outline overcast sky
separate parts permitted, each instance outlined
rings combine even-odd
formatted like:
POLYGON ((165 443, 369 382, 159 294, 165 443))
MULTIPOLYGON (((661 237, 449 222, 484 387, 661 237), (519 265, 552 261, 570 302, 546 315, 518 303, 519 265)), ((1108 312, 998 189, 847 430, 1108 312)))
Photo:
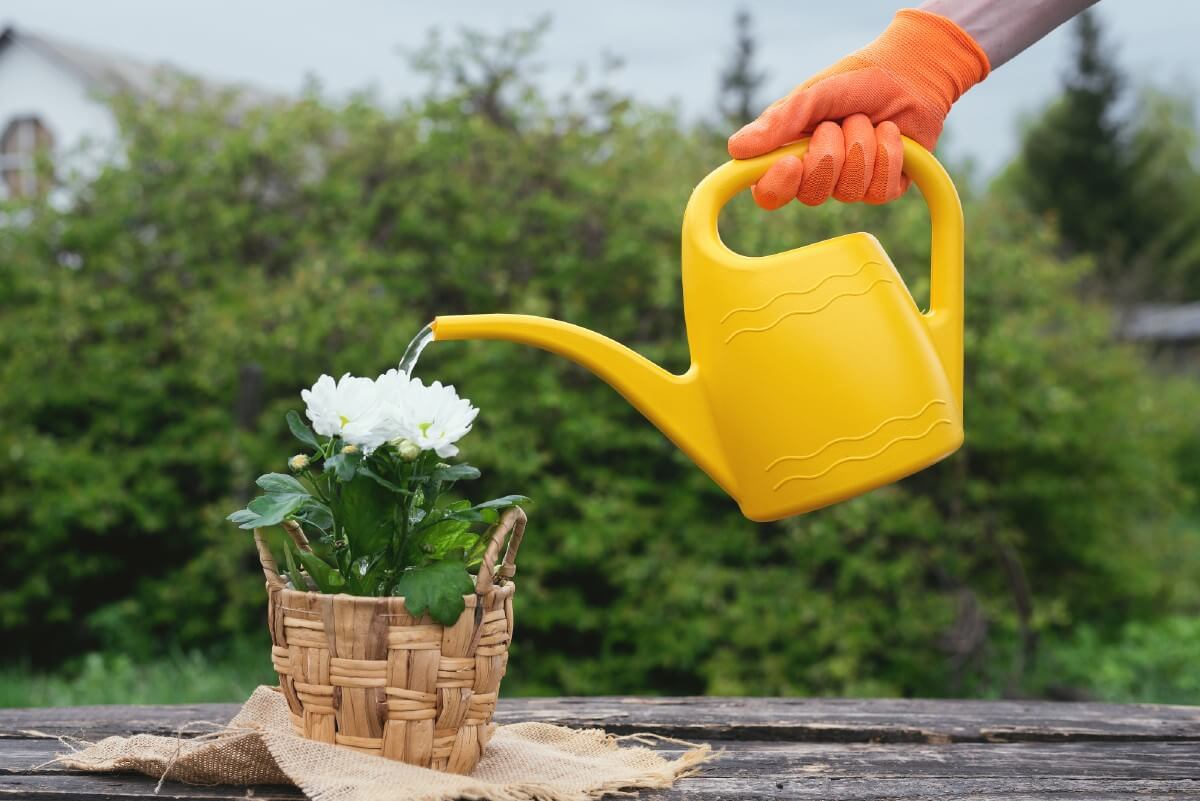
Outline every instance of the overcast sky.
MULTIPOLYGON (((342 0, 336 3, 310 0, 117 0, 1 0, 0 22, 155 61, 167 61, 207 76, 248 82, 282 92, 298 91, 306 74, 318 75, 327 91, 337 94, 374 85, 386 100, 414 92, 414 80, 396 49, 418 47, 433 26, 449 32, 463 25, 496 32, 551 11, 554 22, 543 47, 544 79, 551 88, 568 83, 580 63, 596 65, 604 52, 619 56, 625 64, 609 81, 653 103, 677 101, 686 115, 707 114, 714 106, 717 73, 731 49, 733 15, 740 3, 712 0, 551 2, 527 0, 416 3, 405 0, 342 0)), ((854 0, 832 3, 809 0, 764 0, 749 3, 760 42, 760 65, 770 73, 766 101, 874 37, 903 3, 890 0, 854 0)), ((1053 94, 1068 57, 1070 40, 1065 26, 990 77, 961 101, 950 117, 948 148, 955 155, 970 154, 987 170, 1003 162, 1015 149, 1018 116, 1036 108, 1053 94)), ((1200 29, 1200 0, 1102 0, 1098 6, 1121 62, 1139 82, 1196 89, 1200 83, 1196 36, 1200 29)))

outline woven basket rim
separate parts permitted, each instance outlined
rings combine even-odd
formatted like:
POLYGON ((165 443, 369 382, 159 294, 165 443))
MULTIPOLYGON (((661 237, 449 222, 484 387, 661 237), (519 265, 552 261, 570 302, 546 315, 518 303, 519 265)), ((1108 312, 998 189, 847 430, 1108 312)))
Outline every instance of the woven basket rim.
MULTIPOLYGON (((355 595, 347 593, 325 593, 309 590, 300 590, 290 586, 276 588, 277 592, 287 595, 297 595, 327 598, 351 598, 361 601, 369 601, 381 603, 401 603, 405 602, 405 596, 373 596, 355 595)), ((516 584, 513 580, 506 580, 495 584, 495 592, 505 595, 510 594, 515 590, 516 584)), ((480 596, 473 592, 462 596, 468 606, 474 606, 480 596)))

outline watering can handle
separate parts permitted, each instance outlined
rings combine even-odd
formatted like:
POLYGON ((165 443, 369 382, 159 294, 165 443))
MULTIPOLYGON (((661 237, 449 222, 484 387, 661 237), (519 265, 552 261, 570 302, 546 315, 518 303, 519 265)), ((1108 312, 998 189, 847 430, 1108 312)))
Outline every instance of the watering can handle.
MULTIPOLYGON (((931 224, 931 277, 930 310, 924 316, 934 344, 961 409, 962 404, 964 277, 964 224, 961 204, 955 186, 944 168, 930 152, 914 141, 903 137, 904 171, 919 188, 930 210, 931 224)), ((718 222, 720 211, 729 200, 758 180, 775 161, 786 155, 802 157, 808 148, 808 140, 804 139, 756 158, 730 161, 713 171, 695 188, 684 215, 683 235, 701 250, 725 262, 731 253, 720 240, 718 222)))

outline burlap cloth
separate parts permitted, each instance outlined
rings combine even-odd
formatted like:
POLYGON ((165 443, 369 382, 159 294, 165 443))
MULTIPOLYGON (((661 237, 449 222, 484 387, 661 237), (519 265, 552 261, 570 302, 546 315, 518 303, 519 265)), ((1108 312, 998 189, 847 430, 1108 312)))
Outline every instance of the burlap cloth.
POLYGON ((617 738, 599 729, 580 730, 533 722, 499 726, 471 776, 447 774, 304 739, 291 731, 285 700, 273 688, 259 687, 229 724, 200 737, 182 738, 143 734, 130 737, 110 737, 55 760, 70 768, 95 772, 139 772, 157 778, 197 784, 288 784, 297 786, 313 801, 451 801, 455 799, 502 801, 583 801, 621 790, 667 787, 712 755, 707 746, 691 747, 673 761, 636 742, 650 742, 640 736, 617 738))

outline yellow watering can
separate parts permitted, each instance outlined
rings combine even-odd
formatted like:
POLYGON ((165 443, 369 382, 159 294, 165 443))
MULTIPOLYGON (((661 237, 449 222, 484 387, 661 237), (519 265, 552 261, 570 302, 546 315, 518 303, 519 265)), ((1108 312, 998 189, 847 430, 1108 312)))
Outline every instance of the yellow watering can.
POLYGON ((963 216, 957 193, 947 173, 929 152, 907 138, 904 142, 904 168, 927 200, 932 222, 931 311, 920 312, 888 256, 874 237, 861 231, 763 258, 732 253, 719 239, 718 212, 735 194, 753 184, 778 157, 804 154, 808 142, 795 143, 759 158, 727 162, 697 185, 685 211, 682 234, 682 275, 685 318, 692 363, 682 376, 669 373, 628 348, 595 332, 553 319, 507 314, 440 316, 433 323, 433 340, 498 339, 533 345, 575 361, 614 387, 738 502, 745 517, 765 522, 813 510, 851 497, 916 472, 954 452, 962 443, 963 283, 963 216))

